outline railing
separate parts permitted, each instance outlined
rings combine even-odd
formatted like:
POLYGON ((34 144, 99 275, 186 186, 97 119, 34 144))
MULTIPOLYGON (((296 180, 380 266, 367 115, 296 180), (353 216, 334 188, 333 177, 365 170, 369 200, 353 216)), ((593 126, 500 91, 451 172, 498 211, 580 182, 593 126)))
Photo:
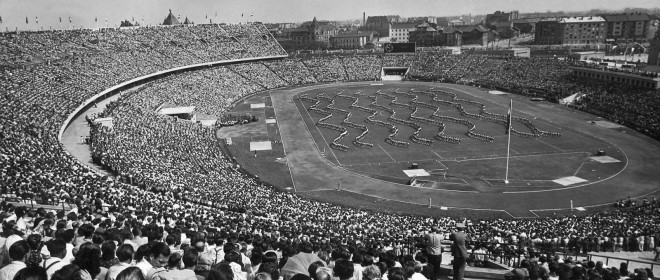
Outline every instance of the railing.
POLYGON ((630 263, 639 263, 647 265, 650 265, 650 269, 653 270, 655 266, 656 265, 660 265, 656 262, 639 260, 634 260, 626 258, 621 257, 607 256, 587 253, 586 256, 583 254, 568 253, 564 253, 564 257, 574 256, 576 260, 579 257, 585 257, 590 261, 595 257, 600 258, 604 258, 605 260, 604 264, 607 266, 611 266, 609 264, 610 259, 616 260, 620 260, 625 261, 626 265, 630 268, 630 263))
POLYGON ((497 263, 511 267, 517 268, 520 264, 521 258, 517 255, 508 256, 503 254, 481 253, 469 253, 468 263, 474 263, 478 261, 482 261, 483 262, 487 261, 497 263), (482 256, 484 257, 480 260, 475 256, 482 256))
POLYGON ((11 195, 7 194, 7 195, 0 196, 0 201, 4 201, 8 203, 16 203, 28 206, 32 209, 39 208, 44 208, 48 207, 54 209, 58 209, 60 208, 65 211, 68 209, 73 209, 73 204, 57 197, 54 197, 50 203, 44 201, 33 197, 25 199, 26 198, 19 197, 15 195, 11 195))

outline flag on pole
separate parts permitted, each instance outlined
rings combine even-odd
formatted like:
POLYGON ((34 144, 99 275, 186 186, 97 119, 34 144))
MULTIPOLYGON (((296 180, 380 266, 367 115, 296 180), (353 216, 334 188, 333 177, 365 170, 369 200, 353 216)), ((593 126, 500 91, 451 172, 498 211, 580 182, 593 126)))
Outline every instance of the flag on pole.
POLYGON ((508 137, 507 146, 506 168, 504 183, 507 184, 509 183, 508 177, 509 173, 510 151, 511 138, 511 134, 510 132, 512 128, 512 100, 511 98, 509 108, 507 116, 507 124, 506 133, 508 137))
POLYGON ((508 111, 506 125, 506 129, 505 134, 509 135, 512 125, 512 99, 508 111))

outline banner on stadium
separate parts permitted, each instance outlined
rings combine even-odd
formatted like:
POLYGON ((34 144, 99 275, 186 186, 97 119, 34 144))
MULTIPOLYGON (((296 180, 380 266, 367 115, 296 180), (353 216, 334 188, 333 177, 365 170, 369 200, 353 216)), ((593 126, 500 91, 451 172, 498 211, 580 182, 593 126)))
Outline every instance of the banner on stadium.
POLYGON ((385 43, 386 44, 383 44, 385 54, 386 53, 415 53, 416 43, 385 43))

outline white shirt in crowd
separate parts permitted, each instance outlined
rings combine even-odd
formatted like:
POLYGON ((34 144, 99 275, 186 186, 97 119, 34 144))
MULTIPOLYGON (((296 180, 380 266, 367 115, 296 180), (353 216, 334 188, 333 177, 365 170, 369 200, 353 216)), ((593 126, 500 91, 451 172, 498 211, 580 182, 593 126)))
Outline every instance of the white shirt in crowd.
POLYGON ((42 262, 42 266, 43 268, 47 268, 47 271, 46 269, 48 279, 50 280, 53 274, 64 266, 70 263, 66 262, 59 258, 55 257, 50 257, 42 262))
POLYGON ((13 280, 14 277, 17 272, 22 269, 26 267, 25 263, 21 261, 12 261, 11 263, 1 269, 0 270, 0 280, 13 280))

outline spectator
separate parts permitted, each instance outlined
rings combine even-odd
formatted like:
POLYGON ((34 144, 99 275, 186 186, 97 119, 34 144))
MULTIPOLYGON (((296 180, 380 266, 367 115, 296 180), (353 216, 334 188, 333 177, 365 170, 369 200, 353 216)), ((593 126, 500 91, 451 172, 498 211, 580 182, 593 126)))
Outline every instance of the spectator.
MULTIPOLYGON (((335 261, 335 265, 333 271, 333 275, 341 280, 348 280, 352 278, 353 278, 354 272, 354 265, 350 262, 344 259, 340 259, 335 261)), ((405 279, 400 279, 403 280, 405 279)))
POLYGON ((155 273, 152 275, 151 280, 155 277, 159 277, 159 279, 175 279, 196 280, 197 278, 194 272, 190 269, 180 269, 182 259, 182 255, 178 253, 174 253, 169 256, 166 269, 155 273))
POLYGON ((127 268, 123 270, 117 275, 116 280, 145 280, 145 279, 142 272, 140 268, 136 267, 127 267, 127 268))
POLYGON ((209 276, 205 279, 209 280, 230 280, 234 279, 234 277, 233 270, 229 264, 225 263, 220 263, 215 265, 214 265, 210 272, 209 271, 209 276))
POLYGON ((116 255, 119 262, 116 264, 109 267, 107 273, 106 280, 115 280, 122 271, 131 266, 132 261, 134 252, 133 250, 133 246, 129 244, 123 244, 116 250, 116 255))
POLYGON ((18 271, 15 275, 13 279, 18 280, 46 280, 48 279, 46 271, 47 270, 42 267, 37 266, 34 266, 30 267, 26 267, 18 271))
POLYGON ((17 272, 22 269, 26 267, 25 263, 30 250, 28 243, 25 241, 21 240, 15 242, 10 246, 9 251, 9 257, 10 263, 0 269, 0 279, 13 279, 17 272))
POLYGON ((154 274, 167 270, 167 267, 169 263, 170 255, 170 249, 166 243, 160 242, 155 242, 151 247, 149 257, 152 268, 148 271, 146 279, 149 280, 153 278, 154 274))
POLYGON ((46 269, 47 278, 50 280, 55 272, 59 270, 63 267, 69 263, 69 262, 62 260, 65 256, 66 252, 66 242, 61 239, 54 239, 47 242, 46 245, 50 255, 50 258, 42 260, 44 261, 40 266, 46 269))
POLYGON ((74 277, 82 279, 94 279, 101 280, 105 278, 107 270, 106 268, 101 267, 101 249, 96 245, 90 242, 86 242, 81 245, 72 263, 78 267, 77 271, 74 273, 74 277))

